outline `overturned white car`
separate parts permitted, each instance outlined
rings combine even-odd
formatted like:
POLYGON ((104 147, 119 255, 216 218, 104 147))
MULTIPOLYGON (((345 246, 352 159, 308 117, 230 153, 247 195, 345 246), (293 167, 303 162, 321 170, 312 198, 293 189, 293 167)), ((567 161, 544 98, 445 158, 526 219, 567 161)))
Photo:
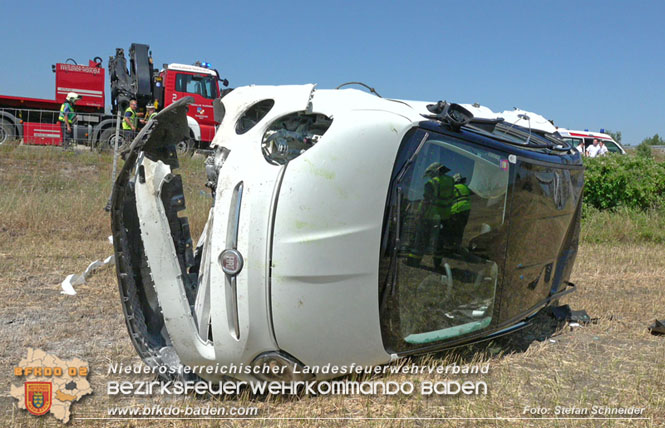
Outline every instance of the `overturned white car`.
MULTIPOLYGON (((221 124, 213 143, 215 153, 205 163, 214 200, 205 229, 194 247, 186 218, 177 216, 185 204, 174 146, 186 131, 186 99, 177 102, 160 113, 134 140, 114 189, 112 219, 119 285, 129 333, 137 350, 147 365, 158 365, 280 367, 279 374, 251 370, 233 375, 244 380, 295 379, 308 367, 384 364, 403 356, 432 351, 495 337, 522 327, 542 308, 575 288, 568 281, 577 251, 584 169, 578 152, 557 137, 498 118, 476 118, 464 107, 443 102, 431 104, 384 99, 356 90, 316 90, 314 85, 236 88, 217 105, 221 124)), ((222 375, 203 372, 199 375, 213 381, 222 375)), ((316 379, 336 376, 327 372, 316 379)))

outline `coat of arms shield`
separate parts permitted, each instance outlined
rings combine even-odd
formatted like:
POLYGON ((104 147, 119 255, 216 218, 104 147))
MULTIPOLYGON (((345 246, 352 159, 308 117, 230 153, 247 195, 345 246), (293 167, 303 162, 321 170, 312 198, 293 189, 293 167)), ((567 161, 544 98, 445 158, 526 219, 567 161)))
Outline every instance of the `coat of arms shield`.
POLYGON ((25 382, 24 386, 25 390, 25 405, 27 410, 32 414, 38 416, 44 415, 50 410, 52 402, 52 382, 25 382))

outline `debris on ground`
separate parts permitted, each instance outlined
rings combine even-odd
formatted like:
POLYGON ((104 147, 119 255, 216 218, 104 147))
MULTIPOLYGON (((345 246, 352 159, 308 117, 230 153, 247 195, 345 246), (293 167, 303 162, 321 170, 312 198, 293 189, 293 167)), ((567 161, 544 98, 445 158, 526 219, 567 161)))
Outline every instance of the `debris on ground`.
POLYGON ((649 331, 654 335, 665 335, 665 319, 663 320, 655 320, 654 324, 650 326, 649 327, 649 331))
MULTIPOLYGON (((85 284, 87 279, 97 270, 106 266, 115 264, 115 256, 112 255, 102 260, 96 260, 90 263, 82 274, 69 274, 61 284, 62 289, 61 294, 71 295, 75 295, 77 294, 74 288, 76 286, 85 284)), ((113 237, 109 235, 108 240, 110 244, 113 244, 113 237)))
POLYGON ((61 284, 62 289, 61 294, 71 295, 75 295, 76 293, 74 286, 85 284, 87 279, 92 275, 94 271, 106 266, 115 264, 115 257, 112 255, 103 260, 96 260, 91 263, 82 274, 69 274, 61 284))
POLYGON ((570 325, 574 327, 581 325, 585 325, 597 321, 597 318, 591 318, 585 310, 572 311, 568 304, 552 308, 552 315, 559 321, 565 321, 571 323, 570 325))

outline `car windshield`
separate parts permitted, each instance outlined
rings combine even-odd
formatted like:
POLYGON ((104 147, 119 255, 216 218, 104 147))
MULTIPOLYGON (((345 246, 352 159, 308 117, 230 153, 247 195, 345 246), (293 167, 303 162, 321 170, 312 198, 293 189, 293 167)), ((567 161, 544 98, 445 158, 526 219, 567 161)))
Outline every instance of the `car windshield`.
POLYGON ((386 314, 398 315, 399 321, 393 324, 387 315, 383 319, 383 333, 387 343, 398 351, 456 337, 487 328, 492 320, 496 287, 499 270, 497 262, 504 257, 504 249, 491 242, 505 242, 500 237, 503 232, 509 176, 508 156, 451 137, 433 134, 424 143, 398 177, 391 208, 393 221, 388 226, 387 239, 393 242, 385 247, 392 257, 385 257, 379 277, 387 279, 384 293, 386 314))
POLYGON ((603 141, 609 152, 616 153, 622 153, 621 149, 619 148, 617 144, 611 141, 603 140, 605 141, 603 141))

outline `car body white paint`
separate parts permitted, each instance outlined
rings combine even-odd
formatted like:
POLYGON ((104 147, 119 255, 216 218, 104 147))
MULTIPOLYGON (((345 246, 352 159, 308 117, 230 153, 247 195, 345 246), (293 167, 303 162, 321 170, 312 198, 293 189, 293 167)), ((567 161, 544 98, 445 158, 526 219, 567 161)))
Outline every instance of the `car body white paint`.
MULTIPOLYGON (((250 364, 258 355, 273 351, 285 352, 307 366, 356 364, 362 366, 387 363, 396 358, 383 348, 379 313, 379 252, 385 206, 396 155, 405 134, 423 120, 427 103, 384 99, 356 90, 315 90, 315 84, 292 86, 253 86, 237 88, 223 98, 225 114, 211 147, 227 153, 217 179, 215 202, 205 229, 199 288, 193 317, 189 308, 166 216, 160 202, 161 186, 171 173, 168 166, 145 159, 141 162, 145 171, 145 183, 136 184, 135 193, 143 243, 169 336, 181 361, 187 365, 227 364, 250 364), (261 147, 263 136, 274 121, 296 112, 317 113, 332 118, 332 125, 314 146, 283 166, 267 162, 261 147), (275 100, 272 109, 243 135, 236 132, 236 122, 249 107, 263 100, 275 100), (219 264, 221 252, 233 247, 244 257, 244 267, 235 277, 235 288, 219 264), (238 226, 237 243, 229 243, 229 229, 238 226), (234 201, 242 188, 237 225, 234 201), (208 341, 208 320, 214 340, 208 341), (346 308, 341 318, 339 307, 346 308)), ((532 128, 543 125, 537 115, 527 113, 532 128)), ((474 114, 491 116, 491 110, 472 106, 474 114)), ((220 376, 201 373, 212 381, 220 376)), ((252 376, 240 374, 235 377, 253 380, 252 376)), ((321 379, 336 376, 332 374, 317 376, 321 379)))

